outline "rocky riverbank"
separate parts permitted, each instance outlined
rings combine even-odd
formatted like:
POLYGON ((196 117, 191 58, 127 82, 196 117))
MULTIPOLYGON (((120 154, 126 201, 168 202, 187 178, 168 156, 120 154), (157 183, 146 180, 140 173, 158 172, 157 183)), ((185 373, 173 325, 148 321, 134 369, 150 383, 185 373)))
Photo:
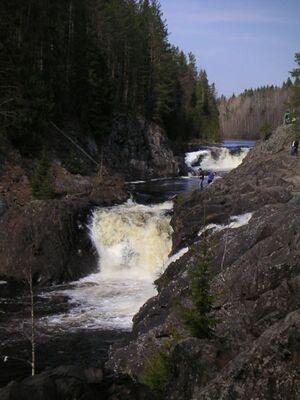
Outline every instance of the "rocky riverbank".
POLYGON ((242 165, 201 193, 196 192, 177 197, 172 224, 174 230, 173 253, 188 245, 190 250, 177 261, 169 266, 157 283, 159 294, 147 302, 135 317, 132 338, 125 346, 113 348, 108 366, 119 371, 128 371, 137 379, 141 379, 153 369, 154 361, 153 355, 165 355, 168 359, 168 374, 160 383, 160 391, 166 399, 182 400, 199 399, 266 399, 270 400, 297 399, 300 395, 299 367, 300 297, 300 159, 289 155, 289 147, 294 135, 290 127, 280 127, 268 140, 259 142, 249 154, 242 165), (214 243, 210 265, 211 291, 215 294, 214 313, 219 321, 211 338, 192 338, 184 327, 176 306, 178 302, 189 304, 190 271, 195 267, 195 256, 199 251, 199 232, 208 224, 223 225, 223 229, 214 230, 212 225, 208 232, 214 243), (248 213, 246 222, 230 226, 234 218, 248 213))

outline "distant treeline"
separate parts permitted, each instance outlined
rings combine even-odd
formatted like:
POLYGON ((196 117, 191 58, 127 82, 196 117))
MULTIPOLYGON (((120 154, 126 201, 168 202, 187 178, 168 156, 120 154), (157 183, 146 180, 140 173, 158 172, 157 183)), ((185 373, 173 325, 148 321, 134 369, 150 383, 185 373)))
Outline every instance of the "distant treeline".
POLYGON ((294 90, 294 84, 289 77, 286 82, 283 83, 282 87, 273 86, 265 86, 254 89, 248 89, 238 96, 233 95, 228 99, 223 96, 218 100, 218 104, 220 116, 220 128, 222 137, 229 138, 251 138, 255 139, 266 133, 266 130, 271 131, 283 123, 283 116, 284 112, 290 109, 294 90))
POLYGON ((195 58, 192 54, 186 55, 176 47, 171 46, 168 40, 168 32, 157 1, 113 0, 0 0, 0 135, 6 135, 24 152, 38 152, 49 132, 49 120, 63 126, 72 121, 84 135, 91 135, 100 141, 109 133, 113 116, 117 113, 130 113, 134 115, 141 115, 158 122, 165 128, 170 138, 180 140, 198 137, 217 139, 219 132, 218 112, 214 85, 210 85, 205 71, 197 71, 195 58))

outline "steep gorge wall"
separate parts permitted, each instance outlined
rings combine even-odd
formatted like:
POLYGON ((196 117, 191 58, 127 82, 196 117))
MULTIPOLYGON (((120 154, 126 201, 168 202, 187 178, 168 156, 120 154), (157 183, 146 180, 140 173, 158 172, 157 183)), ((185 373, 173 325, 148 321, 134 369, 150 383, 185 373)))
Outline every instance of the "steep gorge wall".
POLYGON ((178 175, 179 168, 179 164, 174 155, 169 144, 166 134, 160 126, 153 122, 148 121, 144 118, 125 115, 120 115, 114 119, 114 123, 106 144, 104 152, 104 164, 108 166, 109 170, 120 174, 128 180, 141 179, 149 179, 159 177, 174 176, 178 175))

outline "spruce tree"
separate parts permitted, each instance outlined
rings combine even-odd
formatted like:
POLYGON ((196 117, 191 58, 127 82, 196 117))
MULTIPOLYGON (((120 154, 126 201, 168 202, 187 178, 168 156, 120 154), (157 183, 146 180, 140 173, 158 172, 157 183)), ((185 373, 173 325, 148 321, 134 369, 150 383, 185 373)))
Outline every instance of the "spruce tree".
POLYGON ((32 194, 34 198, 42 200, 43 199, 50 199, 54 197, 54 191, 51 177, 49 164, 44 154, 43 157, 36 161, 36 163, 30 183, 31 185, 32 194))
POLYGON ((211 336, 214 328, 218 322, 218 318, 211 314, 216 296, 210 293, 210 285, 209 262, 210 264, 209 245, 206 236, 203 234, 199 250, 200 251, 194 253, 195 263, 189 273, 191 280, 190 299, 192 303, 191 307, 186 307, 181 304, 179 304, 177 308, 184 325, 190 333, 191 335, 199 338, 211 336))

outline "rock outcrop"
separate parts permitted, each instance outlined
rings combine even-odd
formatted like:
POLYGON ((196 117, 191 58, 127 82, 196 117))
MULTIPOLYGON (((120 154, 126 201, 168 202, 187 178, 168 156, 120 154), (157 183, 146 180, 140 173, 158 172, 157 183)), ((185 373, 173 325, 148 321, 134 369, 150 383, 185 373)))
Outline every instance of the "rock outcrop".
POLYGON ((300 159, 289 155, 289 147, 293 134, 289 127, 281 127, 266 141, 259 142, 246 158, 243 164, 223 179, 215 182, 203 192, 196 192, 179 197, 176 202, 174 216, 172 222, 174 230, 174 252, 188 245, 190 250, 177 261, 171 264, 157 282, 159 294, 147 302, 135 317, 131 338, 123 347, 114 346, 108 366, 117 370, 126 370, 139 379, 150 366, 152 354, 167 353, 169 358, 169 378, 163 385, 164 398, 177 400, 248 399, 271 400, 296 399, 300 398, 299 369, 300 335, 300 159), (211 292, 217 295, 214 305, 214 314, 220 319, 211 338, 191 338, 179 317, 176 303, 189 304, 191 277, 190 271, 195 268, 195 258, 199 250, 200 232, 206 224, 222 224, 224 229, 218 231, 208 230, 214 244, 210 265, 211 281, 211 292), (251 217, 250 221, 235 228, 229 226, 230 218, 248 212, 251 217))
POLYGON ((4 279, 9 278, 20 280, 28 279, 28 273, 32 275, 34 283, 41 285, 77 279, 93 271, 97 266, 97 255, 93 249, 89 235, 88 228, 93 208, 97 206, 104 206, 116 204, 126 200, 128 196, 124 189, 124 183, 122 179, 103 178, 99 177, 89 181, 89 185, 84 186, 87 190, 72 196, 68 195, 61 199, 47 200, 33 200, 22 206, 13 205, 4 211, 0 219, 0 274, 4 279))
POLYGON ((92 271, 96 266, 96 257, 89 239, 86 225, 90 211, 90 205, 88 200, 56 200, 34 201, 19 209, 11 208, 4 214, 0 221, 0 276, 12 278, 19 280, 28 279, 28 274, 32 275, 34 282, 41 284, 71 280, 78 278, 92 271))
POLYGON ((152 179, 150 178, 173 176, 178 175, 178 164, 169 145, 166 135, 162 129, 155 123, 146 121, 143 117, 135 118, 129 116, 121 115, 115 119, 104 153, 104 157, 105 163, 112 171, 120 174, 128 180, 143 179, 152 179))

